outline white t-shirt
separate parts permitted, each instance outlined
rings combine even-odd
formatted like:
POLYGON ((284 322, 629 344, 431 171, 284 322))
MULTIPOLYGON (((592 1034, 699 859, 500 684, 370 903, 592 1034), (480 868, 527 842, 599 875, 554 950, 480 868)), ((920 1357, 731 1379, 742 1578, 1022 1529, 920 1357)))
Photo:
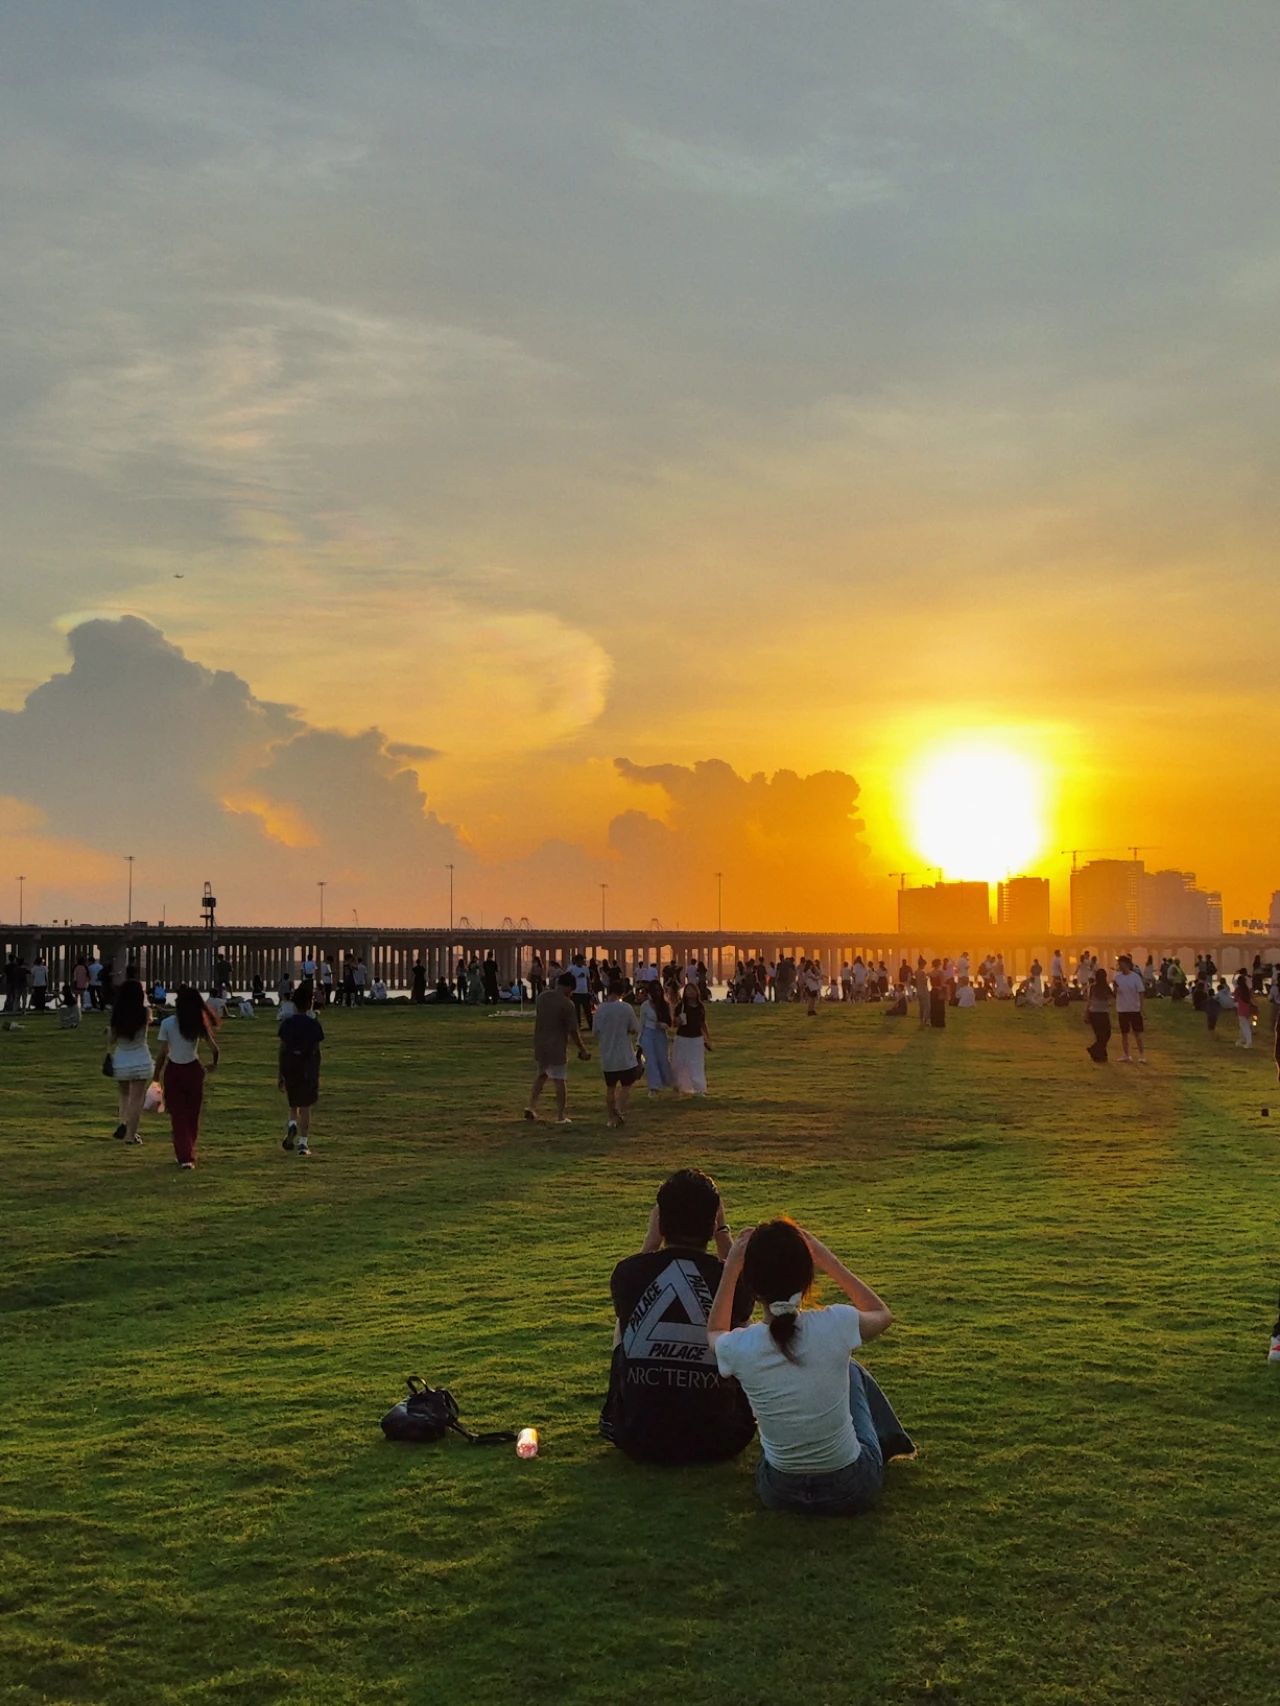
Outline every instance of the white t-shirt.
POLYGON ((176 1066, 188 1064, 198 1059, 198 1042, 192 1042, 183 1035, 179 1027, 176 1014, 171 1014, 161 1022, 158 1032, 159 1041, 167 1046, 169 1058, 176 1066))
POLYGON ((31 968, 30 981, 32 989, 43 989, 48 987, 48 967, 42 963, 38 963, 31 968))
POLYGON ((1135 970, 1117 972, 1114 981, 1117 1013, 1136 1013, 1141 1011, 1142 999, 1145 989, 1144 981, 1140 973, 1135 970))
POLYGON ((578 995, 586 995, 589 991, 589 969, 584 965, 571 963, 568 968, 569 972, 573 975, 575 982, 575 988, 574 993, 578 995))
POLYGON ((101 962, 94 960, 89 964, 88 971, 89 984, 94 987, 100 985, 103 968, 101 962))
POLYGON ((791 1363, 775 1345, 763 1321, 725 1333, 715 1343, 715 1354, 721 1375, 737 1377, 756 1416, 763 1454, 772 1467, 789 1474, 824 1474, 843 1468, 858 1459, 860 1448, 851 1418, 849 1358, 861 1342, 859 1312, 849 1304, 802 1312, 790 1347, 799 1361, 791 1363))
POLYGON ((592 1031, 599 1044, 599 1059, 602 1072, 629 1071, 636 1066, 635 1048, 631 1038, 640 1034, 640 1024, 634 1008, 629 1003, 618 1000, 608 1000, 600 1005, 593 1016, 592 1031))

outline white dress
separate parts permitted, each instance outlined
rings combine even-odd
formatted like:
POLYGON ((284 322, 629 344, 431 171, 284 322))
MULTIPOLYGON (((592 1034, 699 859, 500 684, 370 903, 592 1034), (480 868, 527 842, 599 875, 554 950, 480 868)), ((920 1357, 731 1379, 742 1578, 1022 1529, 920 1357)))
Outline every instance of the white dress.
POLYGON ((119 1082, 137 1081, 150 1082, 153 1074, 153 1060, 147 1044, 147 1033, 145 1029, 133 1038, 119 1038, 114 1041, 111 1053, 112 1061, 112 1075, 119 1082))
POLYGON ((670 1057, 674 1088, 678 1094, 707 1095, 705 1055, 705 1042, 702 1035, 687 1037, 677 1034, 672 1041, 670 1057))

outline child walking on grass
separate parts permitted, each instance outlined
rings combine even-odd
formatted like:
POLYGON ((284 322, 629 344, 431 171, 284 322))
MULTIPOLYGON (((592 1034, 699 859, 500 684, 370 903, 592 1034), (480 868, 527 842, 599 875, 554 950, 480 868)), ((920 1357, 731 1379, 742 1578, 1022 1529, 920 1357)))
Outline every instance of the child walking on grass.
POLYGON ((320 1046, 324 1038, 323 1028, 313 1014, 314 991, 312 983, 304 981, 293 994, 294 1012, 282 1020, 279 1029, 278 1087, 287 1095, 288 1121, 282 1148, 306 1157, 310 1152, 309 1140, 312 1109, 319 1099, 320 1046))

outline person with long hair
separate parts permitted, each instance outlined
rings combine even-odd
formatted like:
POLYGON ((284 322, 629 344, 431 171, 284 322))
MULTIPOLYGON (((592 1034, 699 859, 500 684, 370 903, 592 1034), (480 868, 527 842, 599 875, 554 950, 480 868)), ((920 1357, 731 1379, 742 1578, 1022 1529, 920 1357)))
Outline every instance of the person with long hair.
POLYGON ((722 1375, 738 1378, 755 1415, 763 1452, 755 1476, 760 1501, 770 1508, 816 1514, 855 1514, 871 1508, 882 1490, 885 1463, 893 1457, 913 1455, 915 1448, 877 1384, 851 1356, 855 1349, 884 1332, 893 1322, 892 1312, 877 1294, 838 1260, 823 1243, 784 1217, 742 1232, 730 1248, 709 1317, 707 1336, 722 1375), (741 1279, 766 1312, 763 1321, 733 1328, 734 1296, 741 1279), (825 1308, 805 1308, 818 1272, 830 1278, 851 1302, 825 1308))
POLYGON ((671 1065, 676 1094, 701 1095, 707 1094, 705 1055, 711 1045, 707 1028, 705 1008, 697 983, 687 982, 676 1006, 674 1014, 676 1033, 671 1052, 671 1065))
POLYGON ((1094 1031, 1094 1042, 1087 1047, 1087 1052, 1097 1064, 1108 1063, 1108 1046, 1112 1033, 1110 1013, 1112 998, 1111 988, 1105 968, 1099 965, 1087 989, 1086 1021, 1094 1031))
POLYGON ((644 999, 641 1009, 641 1048, 644 1058, 647 1088, 650 1095, 657 1095, 661 1090, 674 1088, 674 1079, 670 1060, 669 1037, 673 1021, 669 1005, 660 983, 654 979, 643 984, 644 999))
POLYGON ((175 1011, 162 1021, 158 1033, 159 1044, 154 1077, 162 1084, 165 1106, 170 1118, 176 1162, 182 1170, 194 1170, 206 1071, 199 1057, 200 1044, 206 1043, 211 1053, 209 1072, 217 1068, 221 1054, 214 1036, 216 1021, 197 989, 184 985, 176 992, 175 1011))
POLYGON ((125 979, 114 993, 107 1032, 110 1043, 111 1075, 116 1083, 118 1099, 118 1122, 114 1134, 116 1139, 132 1144, 141 1144, 139 1126, 147 1089, 153 1078, 153 1063, 147 1040, 150 1015, 143 986, 135 975, 125 979))

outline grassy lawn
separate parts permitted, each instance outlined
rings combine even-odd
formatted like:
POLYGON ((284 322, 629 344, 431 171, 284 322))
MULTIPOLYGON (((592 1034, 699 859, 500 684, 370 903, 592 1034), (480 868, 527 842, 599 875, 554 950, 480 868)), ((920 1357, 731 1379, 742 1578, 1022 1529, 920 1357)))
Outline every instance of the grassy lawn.
POLYGON ((635 1103, 625 1135, 607 1133, 596 1067, 572 1070, 573 1127, 521 1125, 530 1025, 519 1016, 399 1008, 329 1016, 324 1089, 310 1162, 282 1153, 270 1023, 228 1023, 195 1174, 174 1167, 165 1121, 147 1120, 141 1149, 119 1147, 97 1024, 69 1034, 34 1019, 0 1038, 0 1699, 17 1702, 655 1702, 1259 1703, 1276 1699, 1278 1373, 1264 1361, 1277 1275, 1275 1075, 1265 1048, 1246 1056, 1190 1013, 1155 1006, 1149 1069, 1091 1066, 1078 1012, 977 1009, 935 1034, 871 1011, 715 1009, 711 1100, 693 1105, 635 1103), (888 1298, 900 1321, 865 1357, 922 1449, 918 1461, 893 1466, 875 1515, 824 1523, 761 1512, 752 1493, 753 1448, 734 1465, 669 1473, 635 1468, 594 1436, 611 1331, 607 1282, 614 1260, 639 1246, 655 1186, 670 1168, 691 1162, 715 1173, 735 1223, 788 1210, 809 1224, 888 1298), (389 1447, 376 1425, 411 1370, 454 1388, 473 1426, 539 1425, 544 1453, 523 1464, 509 1447, 389 1447))

